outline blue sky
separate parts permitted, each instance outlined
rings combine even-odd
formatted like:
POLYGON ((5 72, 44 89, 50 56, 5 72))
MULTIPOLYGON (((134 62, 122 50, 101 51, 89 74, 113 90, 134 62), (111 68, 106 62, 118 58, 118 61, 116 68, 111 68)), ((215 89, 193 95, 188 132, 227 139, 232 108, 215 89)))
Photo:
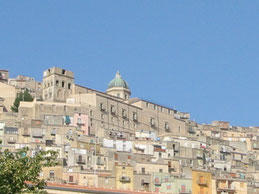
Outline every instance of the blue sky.
POLYGON ((76 83, 105 92, 108 83, 114 76, 118 69, 131 87, 133 97, 138 97, 186 112, 190 112, 193 119, 200 123, 209 123, 214 120, 230 121, 231 125, 254 126, 259 126, 259 98, 259 0, 244 1, 238 0, 192 0, 170 0, 156 1, 148 0, 108 1, 88 0, 66 1, 62 0, 28 1, 8 1, 0 0, 0 69, 8 69, 12 77, 20 74, 33 76, 38 80, 42 80, 42 72, 49 67, 56 66, 68 69, 74 72, 76 83))

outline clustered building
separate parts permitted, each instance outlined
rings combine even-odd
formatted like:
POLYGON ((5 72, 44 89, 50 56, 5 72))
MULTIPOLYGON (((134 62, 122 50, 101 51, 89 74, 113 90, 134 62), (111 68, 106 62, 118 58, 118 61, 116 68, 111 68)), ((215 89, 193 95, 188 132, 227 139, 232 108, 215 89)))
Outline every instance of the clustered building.
POLYGON ((22 76, 15 78, 9 78, 8 71, 0 70, 0 144, 3 149, 15 150, 28 146, 32 157, 40 150, 54 150, 59 152, 59 166, 43 169, 40 176, 51 182, 96 187, 180 194, 227 194, 259 193, 259 127, 245 127, 231 126, 228 122, 214 121, 210 124, 200 124, 190 119, 190 114, 144 100, 130 97, 131 91, 126 81, 121 76, 118 71, 115 77, 109 84, 106 93, 75 84, 73 72, 59 68, 53 67, 43 72, 43 82, 38 82, 33 78, 22 76), (34 102, 21 102, 18 113, 11 112, 11 108, 17 94, 27 89, 34 97, 34 102))

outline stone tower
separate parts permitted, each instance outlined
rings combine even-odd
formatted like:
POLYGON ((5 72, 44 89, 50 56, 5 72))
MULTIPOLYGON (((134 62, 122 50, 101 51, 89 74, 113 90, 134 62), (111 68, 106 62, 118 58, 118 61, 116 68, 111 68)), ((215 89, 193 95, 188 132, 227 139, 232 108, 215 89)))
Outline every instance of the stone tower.
POLYGON ((70 93, 71 95, 73 90, 74 84, 74 73, 57 67, 54 67, 44 71, 43 76, 43 81, 42 85, 43 91, 43 100, 46 101, 65 102, 68 97, 69 99, 70 93))
POLYGON ((8 81, 9 76, 9 72, 6 70, 0 70, 0 82, 2 82, 7 83, 8 81))
POLYGON ((131 92, 127 83, 125 80, 123 80, 119 72, 117 72, 114 79, 110 81, 109 86, 108 84, 107 94, 108 94, 121 98, 125 100, 128 100, 130 98, 131 92))

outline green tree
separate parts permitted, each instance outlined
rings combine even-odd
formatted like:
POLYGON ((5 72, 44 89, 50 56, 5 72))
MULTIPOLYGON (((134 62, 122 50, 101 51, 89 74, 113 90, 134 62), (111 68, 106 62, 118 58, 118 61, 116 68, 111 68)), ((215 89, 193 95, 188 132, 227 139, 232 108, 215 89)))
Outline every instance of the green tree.
POLYGON ((20 106, 20 101, 33 101, 33 97, 32 96, 28 91, 28 90, 23 91, 25 92, 18 93, 14 103, 12 107, 11 108, 12 111, 14 112, 18 112, 19 104, 20 106))
POLYGON ((57 165, 57 152, 53 151, 40 151, 36 153, 34 157, 29 157, 29 148, 25 148, 15 152, 11 152, 7 150, 1 153, 0 158, 0 193, 8 194, 21 193, 44 193, 43 189, 46 184, 45 180, 38 177, 43 167, 49 167, 57 165))

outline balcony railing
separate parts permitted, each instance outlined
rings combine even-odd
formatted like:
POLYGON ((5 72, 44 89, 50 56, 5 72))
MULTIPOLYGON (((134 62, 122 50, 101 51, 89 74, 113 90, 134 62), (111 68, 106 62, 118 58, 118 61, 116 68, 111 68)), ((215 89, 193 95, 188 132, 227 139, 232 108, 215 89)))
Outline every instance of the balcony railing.
POLYGON ((7 140, 7 143, 11 144, 15 144, 16 142, 16 140, 15 139, 11 140, 9 140, 11 139, 7 140))
POLYGON ((104 165, 104 162, 102 161, 97 161, 97 165, 104 165))
POLYGON ((189 128, 188 131, 188 133, 193 134, 197 133, 196 132, 193 128, 189 128))
POLYGON ((82 122, 77 122, 77 125, 80 126, 84 126, 86 124, 82 122))
POLYGON ((131 182, 131 181, 130 177, 125 176, 121 176, 120 179, 121 182, 131 182))
POLYGON ((190 194, 193 193, 189 190, 190 191, 184 190, 180 190, 179 188, 178 193, 181 194, 190 194))
POLYGON ((22 136, 30 136, 30 133, 28 131, 24 131, 22 134, 22 136))
POLYGON ((85 164, 87 162, 85 160, 81 160, 77 159, 77 163, 80 164, 85 164))
POLYGON ((170 172, 176 172, 176 168, 172 166, 170 166, 168 167, 170 172))
POLYGON ((234 192, 235 190, 235 188, 233 187, 218 187, 217 190, 218 191, 230 192, 234 192))

